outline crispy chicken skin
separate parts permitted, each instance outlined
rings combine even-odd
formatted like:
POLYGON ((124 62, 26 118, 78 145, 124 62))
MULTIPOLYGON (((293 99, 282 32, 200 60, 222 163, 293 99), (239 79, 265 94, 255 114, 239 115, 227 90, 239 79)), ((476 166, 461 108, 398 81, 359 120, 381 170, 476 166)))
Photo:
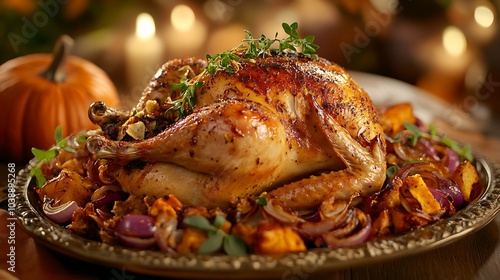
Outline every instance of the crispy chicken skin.
MULTIPOLYGON (((259 57, 255 62, 241 61, 235 74, 222 71, 201 77, 204 85, 197 90, 197 102, 192 113, 179 120, 159 134, 148 139, 129 142, 112 140, 102 135, 92 136, 88 141, 88 148, 95 158, 113 159, 117 166, 115 176, 123 189, 133 194, 145 194, 159 196, 173 194, 186 204, 225 208, 239 198, 266 192, 268 196, 278 198, 294 210, 315 209, 326 198, 348 199, 353 195, 368 195, 380 190, 385 178, 385 145, 382 128, 378 121, 378 114, 366 92, 339 66, 324 59, 313 60, 303 56, 291 55, 259 57), (147 163, 140 168, 132 168, 126 164, 137 160, 147 163)), ((162 67, 146 90, 135 110, 143 110, 147 101, 154 99, 160 104, 178 97, 178 91, 171 89, 170 84, 179 82, 180 78, 198 74, 206 65, 205 61, 188 58, 170 61, 162 67)))

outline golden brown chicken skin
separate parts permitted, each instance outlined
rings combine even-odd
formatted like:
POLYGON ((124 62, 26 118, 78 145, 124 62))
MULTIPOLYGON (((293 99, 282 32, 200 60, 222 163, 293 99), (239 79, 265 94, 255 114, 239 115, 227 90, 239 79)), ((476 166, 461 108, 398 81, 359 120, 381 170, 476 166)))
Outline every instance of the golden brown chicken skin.
MULTIPOLYGON (((378 115, 367 93, 352 80, 348 73, 339 66, 324 59, 315 60, 298 55, 283 55, 259 58, 252 62, 243 60, 235 73, 219 71, 212 75, 207 74, 202 77, 203 86, 197 90, 197 101, 192 113, 181 119, 157 135, 147 139, 128 142, 111 140, 101 135, 92 136, 87 143, 95 158, 113 159, 120 167, 116 169, 115 175, 122 188, 130 193, 160 196, 173 194, 186 204, 225 208, 239 198, 264 192, 283 201, 288 206, 296 210, 316 208, 326 198, 348 199, 353 195, 368 195, 380 190, 385 178, 385 145, 382 128, 378 122, 378 115), (125 165, 136 160, 147 163, 139 168, 130 168, 125 165)), ((169 83, 178 83, 181 77, 198 74, 203 69, 191 66, 207 65, 203 61, 190 58, 171 61, 163 66, 145 92, 135 110, 144 110, 147 100, 155 99, 159 104, 178 97, 178 92, 170 88, 169 83)))

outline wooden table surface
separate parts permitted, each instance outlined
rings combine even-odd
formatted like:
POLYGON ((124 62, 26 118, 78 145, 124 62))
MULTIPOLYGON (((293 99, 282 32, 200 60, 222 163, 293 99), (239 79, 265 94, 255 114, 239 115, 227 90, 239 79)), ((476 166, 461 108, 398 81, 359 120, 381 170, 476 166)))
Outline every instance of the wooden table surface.
MULTIPOLYGON (((278 279, 325 279, 406 279, 410 280, 447 279, 477 279, 485 280, 500 279, 500 215, 497 215, 493 221, 483 228, 466 236, 451 244, 419 254, 365 266, 360 266, 338 271, 331 271, 327 273, 312 273, 299 270, 284 275, 278 279)), ((10 232, 7 226, 9 216, 6 211, 0 209, 0 279, 34 279, 38 280, 77 279, 99 279, 120 280, 159 279, 154 277, 134 273, 125 270, 85 263, 52 251, 38 244, 24 233, 20 226, 16 227, 15 239, 16 243, 16 273, 7 272, 9 247, 7 240, 10 232)), ((489 161, 500 163, 500 139, 486 137, 477 134, 452 131, 447 131, 447 136, 471 144, 474 150, 485 156, 489 161)), ((5 185, 7 168, 5 163, 0 166, 0 187, 5 185)))

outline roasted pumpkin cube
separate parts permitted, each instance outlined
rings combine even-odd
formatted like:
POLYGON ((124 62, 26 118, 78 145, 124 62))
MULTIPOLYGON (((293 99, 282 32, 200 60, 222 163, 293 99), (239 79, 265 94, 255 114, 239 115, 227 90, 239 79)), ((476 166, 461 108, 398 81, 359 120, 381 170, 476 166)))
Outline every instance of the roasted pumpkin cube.
POLYGON ((419 203, 423 212, 427 214, 432 215, 437 213, 441 211, 441 207, 438 201, 437 201, 429 190, 426 184, 423 179, 419 174, 414 174, 416 175, 408 176, 404 181, 408 188, 408 190, 411 194, 419 203))
POLYGON ((412 107, 410 103, 400 103, 388 108, 381 116, 381 123, 385 133, 392 137, 396 136, 400 132, 405 129, 404 128, 403 122, 415 123, 417 118, 413 115, 413 111, 412 107))
POLYGON ((461 191, 465 199, 468 203, 471 199, 471 195, 473 188, 474 184, 478 183, 480 178, 478 173, 475 167, 468 161, 464 161, 463 163, 459 165, 453 173, 451 179, 456 182, 461 191))
POLYGON ((253 248, 256 253, 261 254, 278 254, 290 252, 296 252, 305 251, 306 247, 302 239, 295 231, 290 228, 281 225, 275 224, 261 223, 258 228, 255 234, 255 240, 253 248))
POLYGON ((42 201, 47 197, 55 201, 54 206, 61 205, 70 201, 75 201, 80 207, 84 207, 91 197, 93 192, 98 188, 88 177, 84 177, 74 171, 63 169, 58 176, 48 181, 41 189, 37 189, 39 196, 42 201))
POLYGON ((371 235, 374 236, 384 236, 391 233, 391 229, 389 228, 393 225, 392 222, 391 217, 388 209, 384 209, 373 222, 372 225, 371 235))
POLYGON ((231 230, 231 234, 241 237, 247 245, 248 247, 252 247, 253 241, 254 243, 255 233, 257 232, 257 228, 254 227, 250 225, 242 223, 236 223, 234 227, 231 230))
POLYGON ((180 211, 182 204, 175 196, 171 195, 172 196, 156 199, 152 206, 149 209, 148 214, 151 216, 156 216, 161 213, 165 213, 171 217, 173 217, 177 218, 177 211, 180 211))
POLYGON ((411 227, 411 214, 405 211, 396 208, 394 209, 390 209, 389 213, 393 224, 394 229, 394 233, 400 233, 408 231, 411 227))
POLYGON ((178 253, 184 254, 191 253, 196 253, 200 247, 202 243, 206 240, 208 235, 207 232, 197 229, 191 227, 187 227, 184 231, 184 233, 181 241, 177 247, 176 249, 178 253))

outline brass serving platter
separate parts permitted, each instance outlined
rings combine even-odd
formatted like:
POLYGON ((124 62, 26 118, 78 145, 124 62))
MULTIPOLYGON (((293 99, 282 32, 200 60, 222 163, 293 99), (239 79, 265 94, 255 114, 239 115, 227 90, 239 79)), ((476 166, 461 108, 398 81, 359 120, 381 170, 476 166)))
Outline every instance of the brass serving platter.
MULTIPOLYGON (((136 250, 119 246, 113 246, 77 236, 46 218, 41 209, 41 204, 34 190, 35 185, 29 174, 29 169, 36 164, 35 158, 19 173, 16 184, 17 206, 16 213, 22 228, 38 242, 54 250, 71 257, 89 262, 143 274, 170 277, 210 279, 226 279, 285 278, 294 277, 297 271, 311 274, 328 270, 337 270, 386 261, 406 256, 417 254, 449 244, 460 239, 466 235, 482 228, 492 221, 500 209, 500 164, 493 164, 484 158, 476 156, 477 164, 485 189, 476 201, 454 215, 430 225, 405 234, 381 240, 371 241, 356 247, 333 249, 314 249, 299 253, 294 253, 278 256, 252 255, 237 257, 222 255, 177 255, 147 250, 136 250)), ((354 78, 371 94, 375 104, 385 103, 383 95, 392 95, 391 91, 405 92, 409 102, 423 99, 422 93, 409 85, 378 76, 361 73, 352 73, 354 78)), ((417 106, 417 111, 428 106, 417 106)), ((441 112, 444 110, 432 110, 431 112, 441 112)), ((426 116, 432 118, 437 116, 426 116)))
POLYGON ((371 241, 356 247, 333 249, 313 249, 306 252, 288 254, 280 256, 250 255, 238 257, 223 255, 178 255, 146 250, 136 250, 119 246, 113 246, 77 236, 46 218, 41 209, 41 204, 34 190, 34 185, 29 174, 29 169, 37 163, 33 159, 28 166, 18 174, 16 186, 17 203, 16 213, 22 228, 38 242, 58 252, 84 261, 150 275, 173 277, 187 277, 209 279, 234 279, 274 277, 292 276, 297 270, 312 273, 328 270, 334 270, 375 263, 423 252, 448 244, 461 238, 467 234, 480 229, 489 223, 500 210, 500 166, 492 164, 483 159, 478 159, 477 165, 482 179, 486 187, 484 192, 476 201, 454 215, 430 225, 405 234, 381 240, 371 241))

